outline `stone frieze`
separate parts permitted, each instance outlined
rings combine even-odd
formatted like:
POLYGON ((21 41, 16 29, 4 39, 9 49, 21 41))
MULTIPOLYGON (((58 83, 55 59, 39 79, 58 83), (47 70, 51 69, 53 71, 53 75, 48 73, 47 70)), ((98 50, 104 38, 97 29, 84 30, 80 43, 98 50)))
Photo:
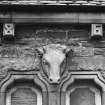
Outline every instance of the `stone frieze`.
MULTIPOLYGON (((32 70, 41 70, 41 65, 40 67, 41 62, 38 53, 36 51, 36 47, 34 46, 18 46, 14 45, 14 46, 9 45, 7 46, 1 46, 0 49, 0 78, 4 78, 2 77, 5 76, 8 70, 12 69, 13 70, 25 71, 32 70)), ((78 70, 82 71, 81 70, 87 71, 92 70, 97 71, 104 71, 105 69, 105 49, 103 48, 95 48, 88 46, 90 47, 85 47, 80 43, 76 45, 69 45, 72 49, 72 53, 70 53, 67 57, 67 61, 66 69, 64 68, 66 70, 71 71, 78 70)))

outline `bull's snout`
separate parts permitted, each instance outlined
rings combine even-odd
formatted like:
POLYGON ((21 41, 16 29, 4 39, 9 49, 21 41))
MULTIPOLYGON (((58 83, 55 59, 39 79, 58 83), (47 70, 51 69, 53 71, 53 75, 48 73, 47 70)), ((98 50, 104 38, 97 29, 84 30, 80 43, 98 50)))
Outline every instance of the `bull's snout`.
POLYGON ((49 79, 51 83, 59 83, 60 82, 60 78, 54 79, 56 78, 53 79, 51 78, 49 79))

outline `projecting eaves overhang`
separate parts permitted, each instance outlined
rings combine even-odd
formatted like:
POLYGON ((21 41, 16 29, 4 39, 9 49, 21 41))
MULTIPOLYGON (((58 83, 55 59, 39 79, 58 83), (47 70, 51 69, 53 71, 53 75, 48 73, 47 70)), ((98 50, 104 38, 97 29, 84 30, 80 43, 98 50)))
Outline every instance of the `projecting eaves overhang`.
POLYGON ((105 23, 105 3, 103 2, 86 2, 77 2, 78 0, 76 2, 68 1, 33 1, 0 1, 0 22, 6 22, 23 23, 58 23, 105 23))
POLYGON ((22 11, 26 10, 24 11, 28 10, 29 11, 36 10, 36 12, 38 12, 40 8, 40 12, 43 11, 52 11, 61 12, 68 11, 83 12, 81 11, 85 12, 83 11, 88 12, 94 12, 105 11, 105 1, 103 0, 95 0, 97 1, 93 0, 55 0, 57 1, 53 0, 0 0, 0 9, 1 11, 18 10, 24 10, 22 11))

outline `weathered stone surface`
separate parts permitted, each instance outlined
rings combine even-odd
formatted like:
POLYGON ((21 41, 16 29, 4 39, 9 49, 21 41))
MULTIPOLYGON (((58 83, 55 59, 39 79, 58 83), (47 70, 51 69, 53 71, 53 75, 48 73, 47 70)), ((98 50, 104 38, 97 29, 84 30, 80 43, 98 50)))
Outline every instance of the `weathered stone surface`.
MULTIPOLYGON (((105 41, 92 41, 87 43, 91 43, 91 46, 95 48, 105 48, 105 41)), ((103 39, 105 40, 104 36, 103 39)))
POLYGON ((105 57, 104 57, 101 55, 96 55, 98 56, 88 57, 76 57, 72 58, 71 65, 70 63, 69 70, 105 70, 105 57))
POLYGON ((51 29, 46 29, 44 30, 36 30, 36 33, 37 37, 43 38, 47 38, 51 39, 49 38, 54 39, 58 39, 56 38, 61 39, 65 39, 66 37, 66 30, 61 30, 57 29, 59 30, 55 29, 57 30, 51 29))
MULTIPOLYGON (((13 47, 13 45, 3 46, 0 47, 0 65, 1 71, 4 70, 12 69, 17 70, 29 70, 37 68, 39 68, 39 64, 40 62, 39 58, 38 58, 36 53, 35 50, 37 46, 43 46, 41 45, 35 44, 34 40, 33 39, 32 43, 26 46, 27 45, 22 46, 18 45, 14 45, 13 47)), ((96 70, 100 69, 104 70, 105 68, 105 64, 104 51, 105 49, 96 48, 90 47, 85 47, 81 45, 83 44, 78 42, 76 45, 71 45, 73 44, 69 45, 72 46, 73 50, 73 54, 71 56, 70 61, 68 65, 70 70, 96 70)))
POLYGON ((73 48, 74 54, 74 56, 82 56, 80 57, 87 56, 93 56, 94 54, 94 48, 89 47, 85 47, 79 46, 80 47, 75 47, 73 48))
POLYGON ((28 57, 16 58, 1 58, 0 62, 0 66, 1 70, 6 70, 10 69, 19 70, 32 70, 36 68, 38 64, 39 60, 38 62, 38 59, 35 59, 34 56, 26 56, 28 57))
POLYGON ((84 29, 75 29, 73 30, 74 29, 68 31, 68 38, 80 38, 86 40, 88 40, 89 36, 88 34, 88 30, 84 29))
POLYGON ((35 52, 35 48, 32 48, 28 46, 26 47, 27 46, 22 47, 16 46, 4 46, 0 48, 0 71, 4 71, 9 69, 20 70, 30 70, 38 68, 39 60, 36 53, 35 52))
POLYGON ((94 55, 101 55, 105 56, 105 48, 94 48, 94 55))
MULTIPOLYGON (((103 48, 97 47, 97 48, 93 46, 93 44, 86 41, 84 42, 79 40, 71 39, 67 41, 69 42, 65 42, 61 40, 57 40, 56 37, 54 40, 39 38, 24 38, 16 42, 16 44, 15 45, 11 44, 7 44, 0 46, 0 75, 3 75, 7 72, 7 70, 11 69, 18 70, 35 70, 40 69, 40 59, 38 57, 37 53, 35 51, 36 48, 45 45, 53 43, 57 43, 66 44, 71 47, 73 51, 71 55, 70 53, 70 58, 68 57, 67 63, 68 61, 67 68, 67 69, 72 70, 105 70, 105 48, 103 48)), ((1 78, 2 76, 0 77, 1 78)))
POLYGON ((18 58, 0 58, 0 80, 2 78, 7 74, 8 70, 17 70, 21 71, 28 70, 36 70, 34 71, 39 70, 39 66, 40 68, 39 63, 39 59, 35 58, 35 56, 27 55, 26 56, 18 58))
POLYGON ((94 48, 90 46, 86 47, 82 44, 84 43, 79 41, 73 40, 69 40, 68 45, 71 46, 72 46, 73 54, 73 56, 80 56, 82 57, 87 56, 94 56, 94 48))
POLYGON ((34 49, 29 46, 24 46, 20 47, 22 46, 9 45, 7 46, 1 46, 0 49, 0 57, 3 58, 17 58, 22 57, 26 55, 35 55, 35 49, 34 51, 35 47, 34 49))

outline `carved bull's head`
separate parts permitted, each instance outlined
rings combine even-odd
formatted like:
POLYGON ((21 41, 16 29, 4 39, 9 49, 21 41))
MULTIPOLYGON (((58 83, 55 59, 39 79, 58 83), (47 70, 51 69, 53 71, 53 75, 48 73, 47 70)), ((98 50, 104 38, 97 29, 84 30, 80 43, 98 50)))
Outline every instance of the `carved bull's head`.
POLYGON ((66 59, 66 55, 71 49, 68 47, 64 45, 56 44, 49 44, 51 45, 47 45, 37 49, 40 54, 42 55, 41 60, 42 67, 45 74, 48 76, 49 80, 53 82, 53 83, 57 83, 60 79, 61 73, 61 65, 63 65, 63 61, 66 59))

